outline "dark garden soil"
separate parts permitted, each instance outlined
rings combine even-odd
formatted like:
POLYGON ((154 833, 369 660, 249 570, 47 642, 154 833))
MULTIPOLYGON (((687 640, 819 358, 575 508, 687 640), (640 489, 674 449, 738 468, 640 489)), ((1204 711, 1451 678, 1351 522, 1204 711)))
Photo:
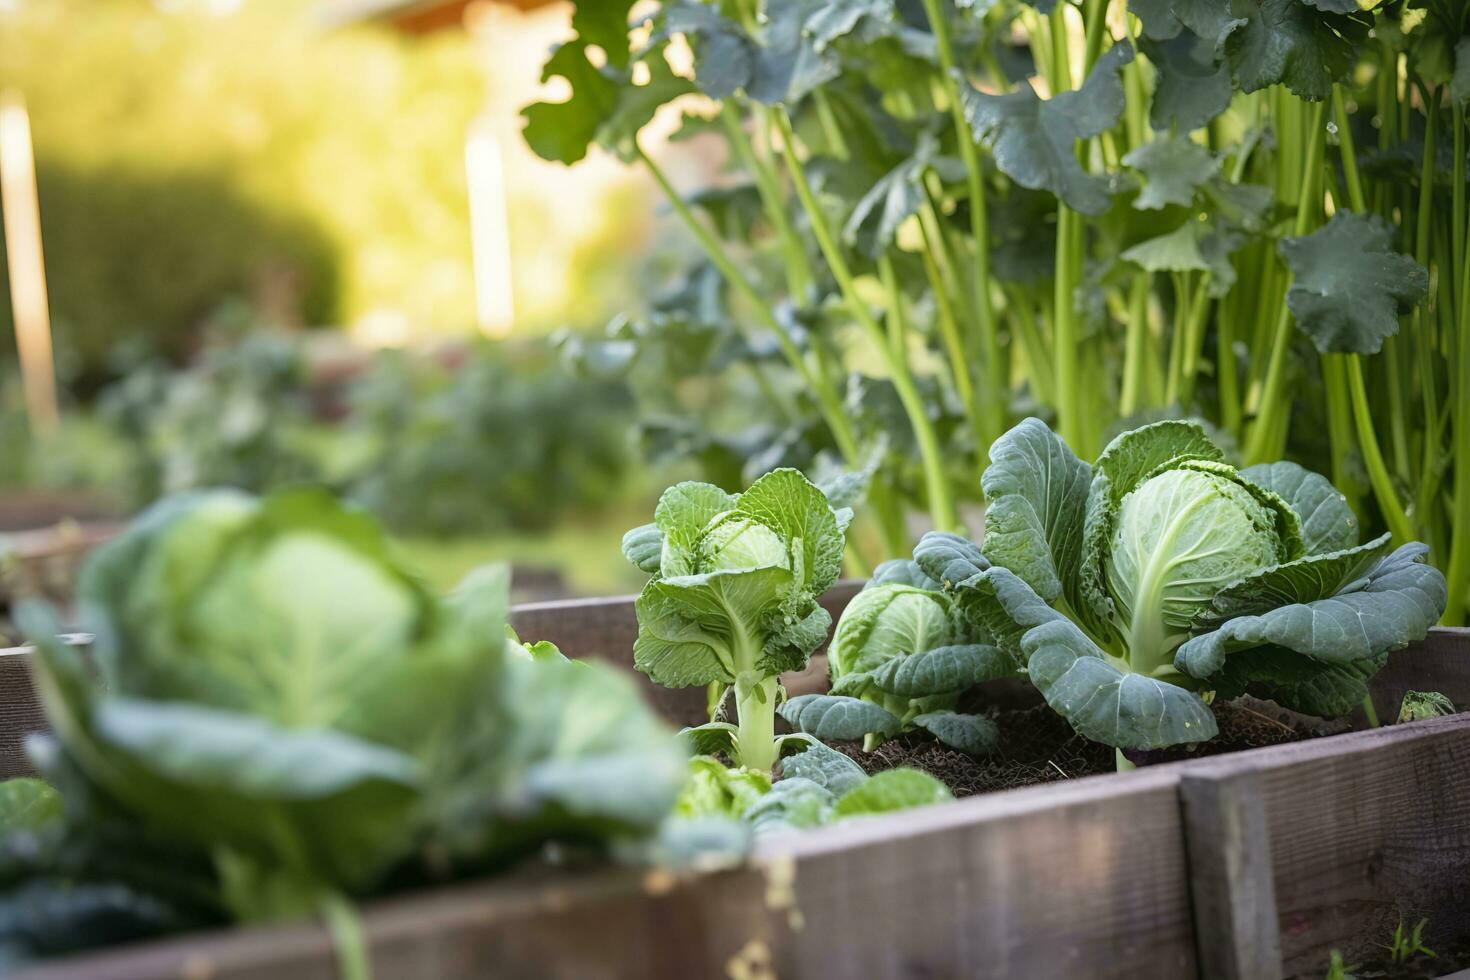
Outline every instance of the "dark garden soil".
MULTIPOLYGON (((946 747, 925 733, 909 733, 888 741, 872 752, 863 752, 861 742, 832 743, 871 773, 902 766, 922 769, 949 785, 957 797, 1116 771, 1114 749, 1082 738, 1051 708, 1043 704, 988 711, 1000 733, 996 751, 986 756, 972 756, 946 747)), ((1138 754, 1134 763, 1149 764, 1217 754, 1308 739, 1343 732, 1347 725, 1328 723, 1292 713, 1267 702, 1246 698, 1213 706, 1221 733, 1205 744, 1138 754)))

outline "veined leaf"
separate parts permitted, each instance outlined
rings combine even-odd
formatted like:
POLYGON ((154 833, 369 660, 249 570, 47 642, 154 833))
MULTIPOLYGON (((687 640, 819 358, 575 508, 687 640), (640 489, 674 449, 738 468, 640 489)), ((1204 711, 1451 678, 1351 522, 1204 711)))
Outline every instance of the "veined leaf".
POLYGON ((1038 419, 1025 419, 996 441, 990 449, 990 463, 982 477, 982 488, 987 501, 985 544, 985 557, 990 563, 1011 569, 1050 603, 1062 595, 1065 587, 1075 581, 1081 553, 1086 490, 1091 480, 1092 468, 1080 459, 1038 419))
POLYGON ((1134 57, 1133 47, 1122 41, 1102 55, 1081 87, 1042 101, 1028 85, 1006 95, 989 95, 976 90, 961 76, 960 92, 965 114, 975 138, 992 149, 998 168, 1024 187, 1048 189, 1076 210, 1086 214, 1100 214, 1108 208, 1111 196, 1108 180, 1085 172, 1077 160, 1075 142, 1094 136, 1115 125, 1124 107, 1124 95, 1119 73, 1134 57))
POLYGON ((1377 216, 1366 217, 1346 211, 1337 211, 1327 225, 1308 236, 1282 239, 1279 250, 1294 274, 1287 301, 1299 327, 1322 353, 1378 353, 1384 339, 1398 331, 1398 317, 1411 311, 1425 297, 1428 287, 1428 273, 1414 260, 1392 250, 1392 230, 1377 216))
POLYGON ((861 699, 817 694, 811 694, 789 699, 778 711, 793 727, 823 741, 849 741, 861 739, 870 733, 888 737, 898 733, 901 726, 900 720, 877 705, 861 699))
POLYGON ((1292 462, 1282 461, 1249 467, 1242 471, 1243 475, 1257 485, 1274 492, 1289 504, 1300 519, 1304 544, 1308 555, 1322 554, 1352 548, 1357 545, 1359 533, 1358 521, 1346 499, 1326 478, 1292 462))
POLYGON ((1388 550, 1392 535, 1386 534, 1371 542, 1342 551, 1304 556, 1254 573, 1231 584, 1213 598, 1208 609, 1194 619, 1195 630, 1213 629, 1238 616, 1255 615, 1283 606, 1315 602, 1343 591, 1351 591, 1353 584, 1365 581, 1365 577, 1388 550))
POLYGON ((833 811, 839 817, 878 814, 946 801, 954 797, 943 783, 926 773, 913 769, 891 769, 879 773, 839 796, 833 811))
POLYGON ((942 743, 972 755, 979 755, 992 751, 997 744, 999 733, 995 723, 989 719, 981 716, 942 711, 922 714, 915 717, 913 723, 934 735, 942 743))
POLYGON ((990 564, 975 545, 963 536, 951 532, 929 531, 921 538, 913 553, 913 560, 926 575, 942 584, 944 588, 951 589, 989 568, 990 564))
POLYGON ((1209 150, 1184 136, 1157 139, 1137 147, 1124 156, 1123 162, 1141 172, 1145 178, 1144 185, 1133 206, 1141 210, 1158 210, 1170 205, 1190 207, 1198 189, 1219 173, 1220 163, 1209 150))
POLYGON ((903 697, 918 697, 962 691, 984 681, 1011 676, 1016 672, 1016 664, 1008 654, 994 646, 979 643, 938 647, 903 656, 896 656, 872 670, 869 676, 874 685, 887 693, 903 697))
POLYGON ((1204 679, 1218 671, 1232 653, 1266 645, 1286 648, 1325 664, 1344 664, 1369 660, 1423 638, 1442 613, 1448 595, 1443 574, 1423 561, 1428 547, 1415 543, 1401 547, 1369 568, 1361 584, 1348 591, 1316 601, 1282 606, 1258 615, 1247 615, 1228 620, 1217 630, 1188 640, 1177 652, 1174 666, 1186 674, 1204 679))
POLYGON ((804 734, 783 739, 781 766, 785 778, 800 778, 812 781, 835 795, 840 795, 867 780, 868 776, 856 762, 808 735, 804 734), (791 754, 785 754, 788 746, 801 750, 791 754))
MULTIPOLYGON (((1344 77, 1352 66, 1357 47, 1367 36, 1371 20, 1350 0, 1332 0, 1330 12, 1322 4, 1314 5, 1297 0, 1263 0, 1258 4, 1230 5, 1230 12, 1244 11, 1244 18, 1224 36, 1224 50, 1242 92, 1253 92, 1279 82, 1304 99, 1319 101, 1330 95, 1332 83, 1344 77), (1350 5, 1352 12, 1341 12, 1350 5)), ((1195 31, 1205 37, 1213 36, 1207 31, 1195 31)), ((1205 0, 1190 0, 1197 5, 1205 0)))

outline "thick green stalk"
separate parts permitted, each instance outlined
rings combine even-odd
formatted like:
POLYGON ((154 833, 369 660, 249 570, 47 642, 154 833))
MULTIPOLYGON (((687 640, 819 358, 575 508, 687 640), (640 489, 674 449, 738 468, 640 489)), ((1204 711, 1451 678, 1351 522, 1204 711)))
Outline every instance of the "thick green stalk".
POLYGON ((319 906, 331 937, 337 959, 338 973, 342 980, 371 980, 372 974, 367 944, 360 917, 353 905, 339 893, 329 892, 320 899, 319 906))
POLYGON ((734 102, 728 100, 722 105, 721 118, 728 138, 745 168, 751 173, 767 217, 772 222, 780 239, 787 270, 789 292, 798 303, 804 299, 814 278, 805 250, 786 210, 774 169, 757 155, 747 134, 734 102))
POLYGON ((1182 409, 1188 410, 1193 405, 1195 381, 1202 355, 1205 333, 1205 325, 1210 305, 1209 288, 1211 277, 1208 271, 1201 273, 1193 288, 1193 294, 1183 340, 1183 352, 1178 391, 1178 403, 1182 409))
POLYGON ((1343 494, 1353 512, 1361 515, 1361 490, 1349 467, 1349 460, 1353 451, 1353 415, 1345 369, 1339 355, 1322 355, 1319 360, 1326 405, 1326 419, 1332 482, 1343 494))
MULTIPOLYGON (((1290 404, 1286 390, 1286 369, 1292 334, 1291 316, 1283 290, 1280 301, 1259 411, 1249 435, 1245 455, 1247 463, 1269 462, 1279 458, 1282 452, 1290 404)), ((1322 201, 1314 190, 1318 185, 1325 139, 1324 127, 1327 104, 1325 100, 1315 105, 1298 196, 1294 234, 1301 237, 1309 231, 1313 216, 1320 213, 1322 201)))
POLYGON ((1052 371, 1052 361, 1039 325, 1030 294, 1022 287, 1016 286, 1006 291, 1008 309, 1012 316, 1012 328, 1017 339, 1028 370, 1033 393, 1042 404, 1055 404, 1055 383, 1052 371))
POLYGON ((817 201, 795 152, 795 136, 788 116, 783 110, 775 113, 776 124, 785 145, 784 157, 794 188, 811 225, 813 233, 854 319, 885 356, 896 391, 908 417, 917 442, 924 471, 930 513, 937 529, 951 530, 959 526, 955 505, 944 467, 944 459, 936 432, 906 364, 895 359, 882 329, 858 293, 849 267, 817 201))
POLYGON ((1123 749, 1115 749, 1115 767, 1117 772, 1121 773, 1134 771, 1136 767, 1124 754, 1123 749))
MULTIPOLYGON (((1433 331, 1427 304, 1421 304, 1414 312, 1411 322, 1423 405, 1423 441, 1419 482, 1421 493, 1436 480, 1435 474, 1442 454, 1442 444, 1438 436, 1439 412, 1438 386, 1435 369, 1433 331)), ((1433 206, 1434 171, 1437 148, 1437 111, 1427 112, 1415 232, 1415 258, 1421 266, 1429 269, 1433 206)), ((1418 510, 1423 513, 1430 501, 1422 496, 1418 510)), ((1431 100, 1425 92, 1425 105, 1437 106, 1437 97, 1431 100)))
POLYGON ((1119 412, 1125 417, 1135 414, 1142 406, 1143 373, 1145 369, 1145 358, 1149 357, 1147 310, 1151 273, 1144 271, 1136 274, 1130 287, 1126 330, 1124 367, 1119 412))
POLYGON ((766 300, 736 265, 717 238, 697 218, 663 171, 640 147, 637 155, 660 186, 674 211, 699 242, 716 268, 736 292, 747 301, 766 327, 771 330, 787 361, 817 398, 824 418, 841 453, 850 464, 858 464, 860 457, 855 436, 842 407, 841 400, 824 372, 813 372, 766 300))
MULTIPOLYGON (((1000 425, 987 432, 976 432, 977 439, 987 442, 998 437, 1003 431, 1006 419, 1008 385, 1001 354, 991 293, 990 251, 987 204, 984 194, 983 176, 973 135, 964 114, 948 22, 938 0, 924 0, 925 9, 936 44, 941 70, 941 77, 957 137, 957 143, 966 172, 973 255, 973 291, 976 323, 980 336, 987 389, 985 396, 993 414, 1000 416, 1000 425)), ((969 370, 964 366, 956 366, 955 374, 969 370)))
POLYGON ((1414 540, 1414 529, 1398 497, 1374 433, 1372 412, 1369 404, 1360 355, 1354 354, 1342 355, 1325 355, 1330 358, 1343 357, 1352 404, 1352 412, 1357 429, 1360 450, 1374 493, 1389 529, 1400 544, 1414 540))
MULTIPOLYGON (((1467 605, 1467 591, 1470 587, 1470 395, 1466 392, 1470 381, 1470 302, 1462 302, 1459 309, 1458 340, 1453 373, 1458 377, 1458 396, 1454 403, 1454 416, 1452 424, 1453 457, 1455 469, 1450 526, 1452 535, 1448 572, 1449 599, 1442 622, 1447 625, 1461 625, 1465 620, 1467 605)), ((1470 299, 1470 255, 1466 255, 1460 274, 1462 294, 1470 299)))

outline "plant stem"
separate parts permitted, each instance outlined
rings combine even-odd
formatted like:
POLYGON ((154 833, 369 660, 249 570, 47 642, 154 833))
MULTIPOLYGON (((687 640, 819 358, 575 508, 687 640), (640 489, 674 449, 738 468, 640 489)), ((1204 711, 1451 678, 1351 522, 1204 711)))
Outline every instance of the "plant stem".
POLYGON ((768 303, 746 276, 742 274, 717 238, 697 218, 660 167, 639 147, 636 153, 662 189, 672 208, 699 242, 716 268, 736 292, 749 303, 765 326, 772 331, 785 358, 807 387, 816 396, 824 418, 840 451, 849 464, 858 464, 860 457, 856 440, 839 398, 825 372, 813 372, 768 303))
POLYGON ((1362 701, 1362 705, 1366 718, 1368 724, 1370 728, 1380 728, 1380 721, 1373 703, 1371 695, 1366 695, 1362 701))
MULTIPOLYGON (((1453 453, 1455 468, 1450 524, 1452 536, 1447 573, 1448 585, 1448 601, 1442 622, 1448 625, 1459 625, 1465 620, 1467 599, 1466 592, 1470 585, 1470 388, 1470 310, 1470 254, 1466 254, 1460 276, 1462 299, 1458 309, 1459 319, 1455 359, 1452 374, 1457 380, 1452 427, 1453 453)), ((1463 123, 1463 113, 1458 119, 1463 123)))
MULTIPOLYGON (((1269 462, 1281 457, 1290 407, 1286 389, 1286 369, 1292 334, 1291 314, 1283 291, 1271 343, 1271 350, 1259 409, 1248 439, 1245 454, 1247 463, 1269 462)), ((1321 198, 1313 192, 1318 180, 1325 140, 1324 126, 1327 104, 1325 100, 1315 104, 1305 161, 1302 167, 1294 234, 1299 237, 1308 232, 1313 214, 1321 211, 1321 198)), ((1288 275, 1287 290, 1291 286, 1288 275)))
POLYGON ((1126 331, 1124 367, 1119 411, 1123 417, 1134 415, 1141 407, 1142 375, 1148 350, 1147 306, 1151 273, 1144 271, 1136 274, 1130 286, 1126 331))
POLYGON ((1414 540, 1414 529, 1399 499, 1381 452, 1375 432, 1364 379, 1360 355, 1350 354, 1344 356, 1354 420, 1357 428, 1359 447, 1374 493, 1389 529, 1401 545, 1414 540))
MULTIPOLYGON (((984 442, 980 454, 983 459, 989 442, 1000 435, 1005 424, 1007 385, 998 337, 990 287, 990 252, 987 204, 984 194, 983 176, 972 131, 966 120, 960 95, 958 75, 948 23, 938 0, 924 0, 925 11, 935 40, 941 66, 941 77, 957 137, 957 142, 966 172, 974 266, 973 294, 988 389, 986 396, 1000 418, 1000 426, 988 432, 976 432, 976 439, 984 442)), ((956 373, 968 368, 956 367, 956 373)))
POLYGON ((786 211, 774 170, 756 154, 733 101, 727 101, 722 106, 721 117, 727 136, 746 169, 751 172, 766 215, 775 227, 782 244, 788 275, 788 289, 797 303, 802 301, 814 279, 805 251, 786 211))
POLYGON ((320 899, 320 909, 332 939, 337 959, 339 976, 344 980, 371 980, 372 975, 368 950, 359 915, 351 903, 339 893, 329 892, 320 899))
MULTIPOLYGON (((748 685, 744 679, 737 679, 736 686, 737 729, 736 748, 740 766, 769 773, 777 760, 774 720, 778 689, 778 679, 770 675, 748 685)), ((747 672, 742 672, 741 678, 745 677, 747 672)))
POLYGON ((921 455, 931 516, 937 529, 952 530, 959 524, 936 432, 906 364, 895 358, 881 327, 857 292, 852 274, 810 186, 795 152, 795 137, 788 115, 781 109, 774 117, 785 146, 784 158, 798 197, 806 213, 814 235, 853 317, 884 355, 898 396, 905 409, 921 455))
POLYGON ((1115 763, 1116 771, 1120 773, 1135 771, 1137 767, 1126 756, 1120 747, 1115 750, 1115 763))

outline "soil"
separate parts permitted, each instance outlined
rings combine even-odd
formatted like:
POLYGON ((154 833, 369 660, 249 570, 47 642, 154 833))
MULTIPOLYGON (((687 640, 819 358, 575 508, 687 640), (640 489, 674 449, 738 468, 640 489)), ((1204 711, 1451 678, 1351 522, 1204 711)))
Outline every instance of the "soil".
MULTIPOLYGON (((920 768, 946 783, 958 797, 1116 771, 1115 750, 1076 735, 1064 719, 1044 704, 1021 707, 993 708, 984 712, 996 722, 1000 738, 995 752, 985 756, 973 756, 948 748, 925 733, 903 734, 866 753, 859 742, 835 743, 831 746, 854 759, 869 773, 900 767, 920 768)), ((1329 723, 1282 709, 1274 704, 1247 697, 1213 706, 1221 733, 1209 742, 1134 755, 1135 764, 1159 763, 1304 740, 1345 731, 1347 725, 1329 723)))

